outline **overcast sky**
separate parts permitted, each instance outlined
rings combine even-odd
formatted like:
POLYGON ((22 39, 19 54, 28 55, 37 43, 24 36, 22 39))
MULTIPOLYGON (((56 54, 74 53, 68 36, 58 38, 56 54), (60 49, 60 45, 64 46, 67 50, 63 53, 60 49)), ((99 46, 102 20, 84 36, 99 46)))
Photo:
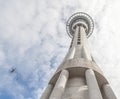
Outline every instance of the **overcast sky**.
POLYGON ((56 69, 62 61, 66 54, 68 50, 70 43, 71 39, 69 37, 66 32, 66 21, 73 13, 78 12, 85 12, 89 14, 93 18, 95 26, 94 31, 90 38, 88 39, 91 51, 92 54, 95 60, 102 70, 105 76, 108 80, 114 91, 118 99, 120 98, 120 10, 119 12, 120 6, 120 0, 0 0, 0 99, 39 99, 49 80, 52 76, 56 69), (15 72, 11 72, 14 68, 15 72))

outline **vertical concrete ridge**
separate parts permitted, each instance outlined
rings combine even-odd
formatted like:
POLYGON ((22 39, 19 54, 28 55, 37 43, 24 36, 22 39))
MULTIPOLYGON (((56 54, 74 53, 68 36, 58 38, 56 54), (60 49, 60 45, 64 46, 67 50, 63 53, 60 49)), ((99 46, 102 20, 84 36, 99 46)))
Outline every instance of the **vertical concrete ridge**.
POLYGON ((53 85, 52 84, 48 84, 48 85, 45 90, 40 99, 49 99, 49 97, 52 91, 53 87, 53 85))
POLYGON ((103 99, 99 86, 96 78, 93 70, 91 69, 87 69, 85 73, 86 79, 86 80, 88 87, 89 99, 103 99))
POLYGON ((49 99, 61 99, 62 95, 64 92, 66 85, 69 75, 69 72, 66 70, 62 70, 56 83, 51 94, 49 99))

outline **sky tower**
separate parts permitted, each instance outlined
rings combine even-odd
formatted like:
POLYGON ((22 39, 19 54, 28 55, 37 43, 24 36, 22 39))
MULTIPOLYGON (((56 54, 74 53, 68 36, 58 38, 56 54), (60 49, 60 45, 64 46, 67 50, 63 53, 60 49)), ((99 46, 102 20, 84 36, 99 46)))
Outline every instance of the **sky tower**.
POLYGON ((91 35, 93 31, 94 25, 92 18, 87 14, 82 12, 78 12, 78 13, 73 14, 69 19, 66 26, 67 32, 72 39, 70 47, 68 52, 60 66, 58 68, 53 76, 49 82, 49 83, 45 90, 40 99, 117 99, 108 82, 104 76, 102 72, 94 60, 90 52, 88 45, 87 38, 91 35))

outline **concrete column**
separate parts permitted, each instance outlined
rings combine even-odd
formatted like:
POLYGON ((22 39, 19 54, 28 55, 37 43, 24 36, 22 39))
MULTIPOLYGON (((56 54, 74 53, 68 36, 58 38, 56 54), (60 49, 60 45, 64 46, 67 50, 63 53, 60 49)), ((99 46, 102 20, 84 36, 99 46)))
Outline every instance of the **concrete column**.
POLYGON ((45 90, 40 99, 49 99, 49 97, 52 91, 53 87, 53 85, 49 84, 48 84, 47 88, 45 90))
POLYGON ((87 69, 89 70, 86 70, 85 74, 86 76, 86 80, 88 87, 89 99, 103 99, 98 85, 94 72, 92 69, 87 69))
POLYGON ((106 98, 107 99, 117 99, 109 84, 107 84, 103 85, 102 89, 103 87, 103 92, 106 98))
POLYGON ((69 72, 66 70, 62 70, 62 71, 55 85, 53 90, 49 99, 61 99, 63 93, 66 86, 67 80, 68 80, 69 72))

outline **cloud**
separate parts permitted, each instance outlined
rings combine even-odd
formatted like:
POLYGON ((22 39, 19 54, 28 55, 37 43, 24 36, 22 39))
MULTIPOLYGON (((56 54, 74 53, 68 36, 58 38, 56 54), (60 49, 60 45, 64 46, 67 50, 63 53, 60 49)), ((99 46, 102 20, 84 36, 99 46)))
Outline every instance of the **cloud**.
POLYGON ((98 64, 102 70, 109 81, 117 96, 120 97, 119 93, 120 91, 119 69, 120 61, 119 63, 120 58, 119 51, 120 50, 119 41, 120 34, 119 33, 119 25, 120 27, 119 18, 120 14, 117 10, 119 9, 119 4, 120 4, 119 0, 110 0, 112 1, 106 0, 75 0, 77 1, 71 0, 51 0, 53 1, 47 0, 16 0, 18 1, 13 0, 9 1, 10 0, 1 0, 0 5, 0 13, 1 11, 0 18, 0 76, 1 80, 0 85, 0 95, 3 94, 3 90, 12 95, 16 99, 16 97, 19 99, 35 99, 39 98, 49 80, 57 68, 64 58, 66 54, 70 44, 71 39, 67 36, 65 24, 68 18, 74 13, 80 11, 85 12, 91 15, 95 22, 95 27, 94 32, 90 38, 89 37, 89 42, 92 54, 95 60, 98 64), (13 74, 9 72, 11 68, 16 68, 16 70, 13 74))

